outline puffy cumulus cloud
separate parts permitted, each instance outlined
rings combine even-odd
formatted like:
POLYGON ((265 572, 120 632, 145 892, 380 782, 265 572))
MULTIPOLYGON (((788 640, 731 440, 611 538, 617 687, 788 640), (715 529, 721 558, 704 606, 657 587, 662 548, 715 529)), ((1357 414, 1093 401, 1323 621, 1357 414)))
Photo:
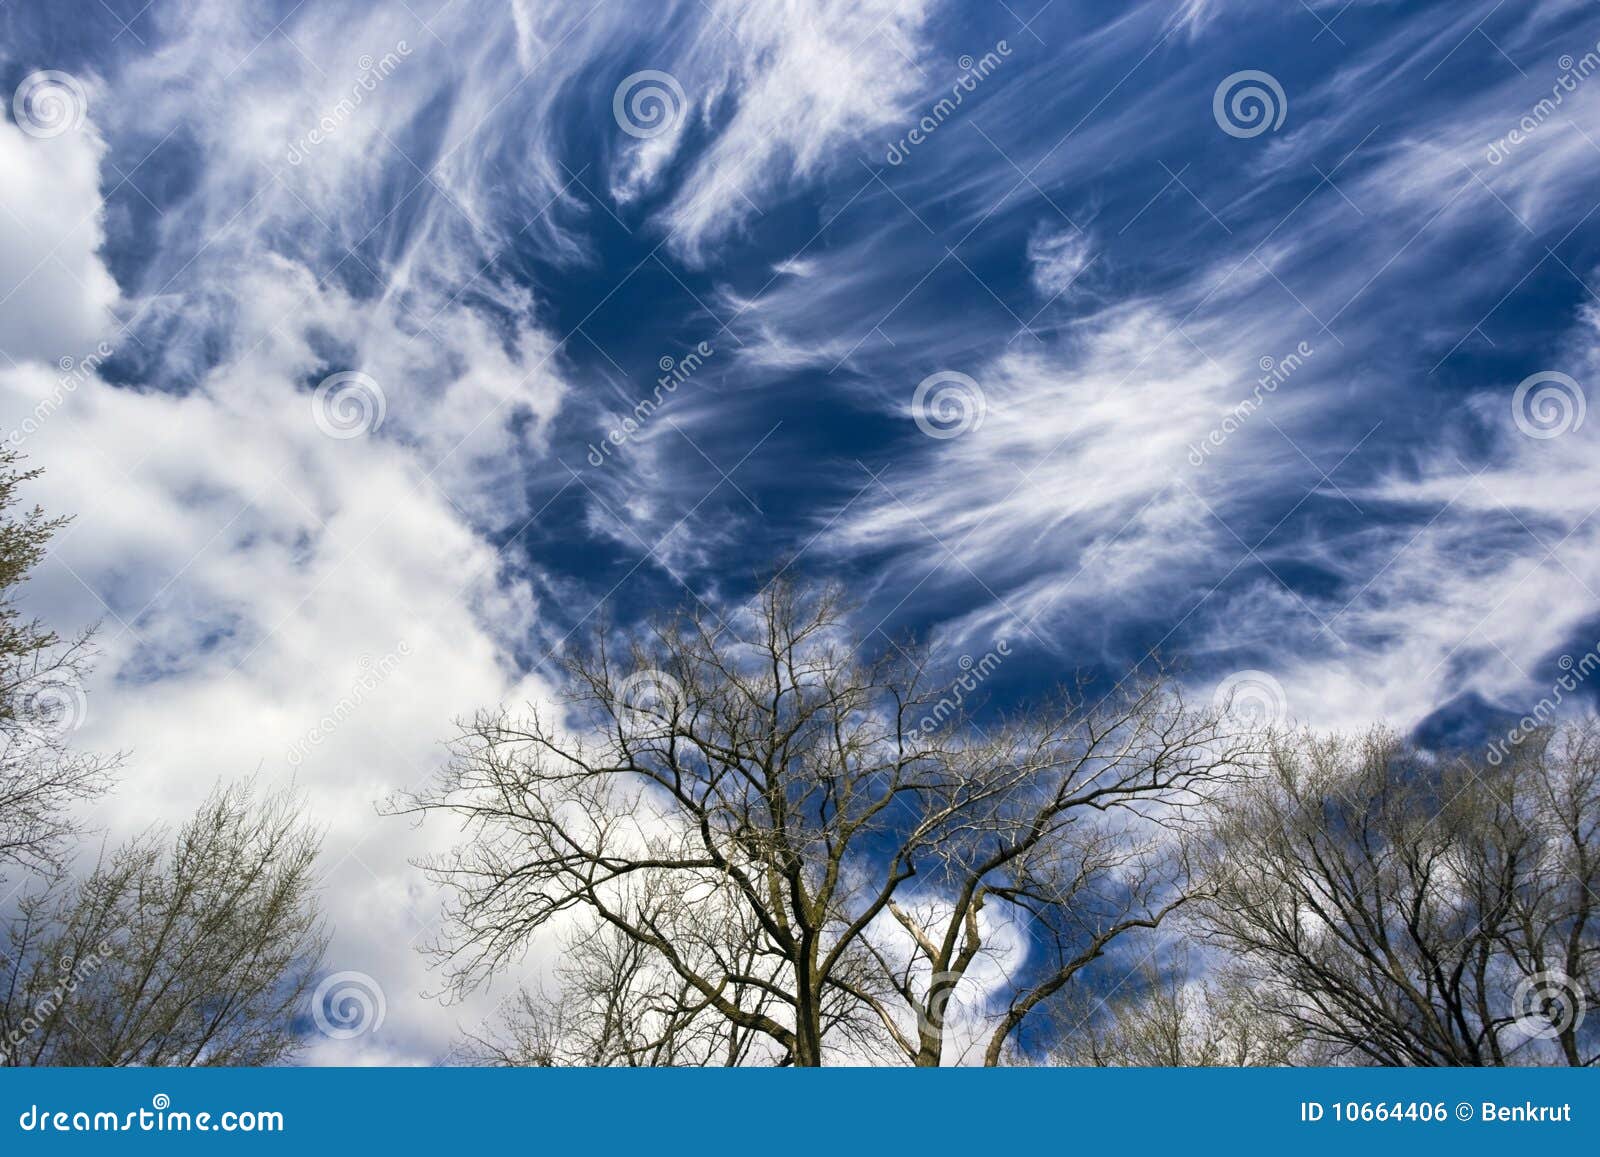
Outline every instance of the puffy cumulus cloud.
MULTIPOLYGON (((502 640, 524 634, 534 607, 528 591, 507 578, 498 553, 475 535, 403 447, 375 438, 336 440, 319 431, 305 396, 246 367, 226 374, 227 388, 175 397, 84 383, 27 445, 33 461, 48 468, 34 492, 49 509, 76 513, 35 584, 54 623, 102 619, 101 654, 83 744, 131 752, 130 763, 105 815, 119 835, 183 813, 217 780, 259 771, 270 780, 296 779, 307 795, 311 814, 326 827, 324 899, 337 931, 329 965, 368 972, 384 986, 390 1005, 388 1041, 432 1055, 449 1035, 444 1014, 419 998, 426 984, 420 960, 395 944, 421 936, 437 913, 437 900, 406 861, 426 845, 403 821, 377 817, 374 802, 431 772, 452 719, 485 704, 539 695, 504 664, 502 640)), ((44 373, 26 368, 0 377, 8 406, 26 403, 55 387, 44 373)))
POLYGON ((216 372, 226 366, 256 374, 253 389, 295 391, 336 370, 366 374, 381 392, 382 436, 405 444, 460 511, 481 529, 516 528, 527 515, 517 472, 539 451, 564 394, 557 341, 535 322, 536 304, 522 265, 524 246, 563 261, 581 248, 555 221, 569 176, 559 169, 550 139, 551 107, 585 52, 556 53, 557 45, 604 33, 604 24, 541 8, 527 50, 546 45, 537 85, 510 41, 488 36, 464 13, 444 13, 431 30, 407 12, 346 3, 295 11, 276 34, 242 9, 197 1, 160 5, 158 50, 133 56, 114 80, 120 99, 103 101, 107 135, 137 141, 145 163, 128 180, 148 183, 171 158, 155 142, 180 153, 184 180, 153 183, 170 192, 127 261, 125 328, 112 342, 142 382, 161 388, 243 389, 216 372))
MULTIPOLYGON (((409 211, 384 204, 373 170, 412 162, 399 154, 373 164, 336 150, 348 138, 371 150, 378 130, 408 122, 406 89, 389 84, 328 137, 327 164, 270 169, 269 140, 283 141, 268 87, 256 89, 247 22, 220 6, 193 5, 162 16, 193 27, 118 80, 158 133, 177 127, 198 151, 193 187, 153 227, 153 247, 124 293, 125 330, 106 326, 105 313, 119 295, 100 254, 102 134, 131 128, 88 121, 78 133, 38 142, 0 125, 6 201, 22 206, 16 223, 0 217, 8 255, 50 245, 75 276, 32 281, 0 314, 24 339, 0 371, 0 401, 29 460, 47 471, 30 494, 50 510, 74 514, 28 592, 34 609, 61 628, 99 619, 101 654, 81 743, 130 755, 120 786, 96 816, 114 838, 186 815, 216 781, 258 773, 268 784, 295 781, 325 831, 323 900, 336 932, 327 965, 372 976, 388 1006, 381 1033, 344 1040, 316 1037, 310 1059, 323 1063, 435 1061, 489 1003, 441 1007, 418 946, 437 930, 440 898, 410 861, 458 834, 377 815, 374 803, 432 773, 455 719, 485 705, 543 699, 545 690, 508 658, 533 632, 538 609, 514 537, 528 519, 518 468, 543 445, 566 388, 555 365, 559 344, 534 323, 531 293, 484 270, 502 235, 495 226, 476 232, 451 193, 414 175, 409 211), (90 368, 69 375, 36 362, 66 352, 80 358, 100 340, 131 357, 142 387, 111 386, 90 368), (215 70, 189 67, 201 51, 239 60, 229 100, 206 99, 215 70), (343 402, 317 384, 339 370, 355 373, 343 402)), ((357 24, 344 44, 379 44, 398 30, 357 24)), ((285 43, 258 43, 268 72, 285 43)), ((463 177, 454 192, 482 192, 463 177)))
MULTIPOLYGON (((329 965, 369 972, 386 989, 390 1009, 386 1042, 431 1057, 446 1044, 455 1015, 419 998, 428 981, 410 945, 436 917, 438 900, 406 861, 435 836, 375 815, 374 802, 429 775, 453 719, 485 704, 537 697, 541 691, 505 665, 503 641, 526 635, 535 606, 497 551, 474 533, 405 447, 380 437, 336 440, 320 431, 304 393, 254 365, 220 373, 214 388, 180 397, 83 383, 26 445, 33 461, 48 468, 34 491, 47 508, 77 514, 42 568, 35 591, 53 623, 102 619, 101 657, 82 743, 132 754, 105 817, 120 835, 183 813, 217 780, 259 771, 270 780, 296 779, 307 795, 311 814, 327 828, 324 899, 337 931, 329 965)), ((8 408, 27 405, 57 387, 51 375, 26 367, 0 376, 8 408)))
MULTIPOLYGON (((299 381, 314 385, 327 374, 350 371, 362 374, 348 400, 356 423, 378 423, 379 434, 404 444, 428 477, 475 526, 498 529, 526 518, 526 499, 515 479, 521 464, 544 449, 547 431, 568 389, 558 370, 557 340, 529 322, 505 328, 484 312, 436 297, 420 330, 409 311, 390 295, 375 301, 353 296, 326 282, 320 286, 306 267, 271 254, 236 275, 241 293, 228 318, 238 352, 234 366, 263 373, 265 391, 295 390, 299 381)), ((306 412, 338 427, 340 383, 336 377, 319 399, 315 392, 297 399, 306 412)), ((242 388, 230 379, 224 388, 231 392, 242 388)))
POLYGON ((10 121, 0 123, 0 352, 13 361, 79 359, 91 353, 106 334, 120 293, 96 255, 104 237, 103 207, 100 198, 100 163, 106 147, 90 122, 52 137, 31 137, 10 121))
POLYGON ((675 251, 690 261, 704 257, 706 246, 725 237, 761 210, 764 201, 784 197, 787 184, 812 177, 862 135, 906 119, 910 100, 923 84, 917 65, 923 30, 933 5, 931 0, 838 0, 747 3, 742 0, 714 0, 692 36, 660 69, 671 73, 684 93, 669 130, 639 141, 625 151, 613 180, 613 194, 628 200, 656 184, 690 132, 696 114, 708 120, 710 142, 693 159, 660 218, 675 251))

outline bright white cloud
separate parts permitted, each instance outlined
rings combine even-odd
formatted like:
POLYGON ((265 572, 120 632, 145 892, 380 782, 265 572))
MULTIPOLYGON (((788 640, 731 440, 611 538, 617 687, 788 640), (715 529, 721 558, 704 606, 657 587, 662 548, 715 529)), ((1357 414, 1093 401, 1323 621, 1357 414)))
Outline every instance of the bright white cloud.
POLYGON ((1066 229, 1039 229, 1029 240, 1027 254, 1032 266, 1032 280, 1037 291, 1046 298, 1055 299, 1070 290, 1093 259, 1089 238, 1078 230, 1066 229))
MULTIPOLYGON (((38 143, 0 125, 5 198, 21 210, 0 217, 0 251, 27 262, 32 248, 55 246, 74 276, 44 265, 2 315, 33 344, 5 337, 18 365, 0 367, 0 401, 9 415, 34 414, 20 444, 45 473, 29 494, 51 510, 75 514, 30 588, 33 608, 61 627, 100 620, 100 653, 82 744, 130 754, 120 786, 95 816, 115 839, 184 816, 217 781, 258 773, 269 785, 295 780, 326 832, 323 901, 336 931, 328 966, 370 973, 384 989, 389 1011, 380 1036, 317 1043, 311 1058, 323 1063, 434 1061, 490 1004, 441 1007, 418 945, 436 928, 440 898, 410 860, 454 840, 456 833, 378 816, 374 803, 432 773, 454 720, 486 704, 542 699, 543 688, 510 665, 505 643, 530 635, 538 608, 526 583, 483 533, 526 519, 521 487, 499 482, 541 439, 565 392, 552 360, 554 342, 528 320, 530 302, 500 291, 496 305, 520 307, 512 325, 439 291, 442 274, 466 255, 405 257, 414 287, 371 301, 316 273, 328 250, 274 240, 296 201, 279 181, 245 193, 260 157, 231 151, 263 146, 250 102, 166 110, 213 137, 217 149, 187 218, 165 221, 160 240, 180 256, 157 255, 151 282, 166 295, 128 301, 133 318, 182 317, 167 333, 170 357, 201 368, 187 393, 132 390, 35 362, 119 336, 104 318, 116 291, 99 255, 103 150, 92 119, 80 133, 38 143), (366 375, 384 394, 383 426, 359 437, 329 437, 310 389, 333 357, 366 375), (199 355, 219 332, 228 356, 214 368, 199 355), (197 253, 194 221, 207 229, 197 253)), ((353 213, 373 203, 353 157, 320 171, 323 214, 302 206, 298 227, 354 236, 353 213)), ((228 21, 200 7, 196 35, 232 44, 228 21)), ((179 68, 170 56, 150 68, 179 68)))
POLYGON ((923 84, 916 65, 932 0, 776 0, 770 3, 717 0, 682 55, 665 68, 681 82, 690 103, 671 133, 650 138, 629 151, 614 190, 627 198, 656 182, 697 112, 712 123, 713 139, 696 157, 661 218, 675 249, 689 260, 701 258, 705 246, 728 235, 785 193, 788 184, 811 177, 864 135, 907 118, 910 99, 923 84))
POLYGON ((90 355, 107 332, 118 297, 117 286, 95 255, 104 238, 103 211, 98 194, 104 144, 90 125, 48 139, 26 135, 12 122, 0 122, 0 283, 0 350, 13 361, 79 359, 90 355))

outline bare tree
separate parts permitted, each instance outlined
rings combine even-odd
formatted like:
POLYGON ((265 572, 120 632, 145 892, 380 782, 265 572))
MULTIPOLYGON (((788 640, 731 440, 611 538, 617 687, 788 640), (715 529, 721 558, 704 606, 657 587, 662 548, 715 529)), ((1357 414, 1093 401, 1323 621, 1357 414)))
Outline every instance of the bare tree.
POLYGON ((1193 826, 1195 813, 1217 789, 1251 770, 1262 740, 1229 718, 1225 709, 1194 710, 1161 678, 1151 678, 1126 691, 1092 701, 1079 692, 970 740, 956 769, 970 786, 962 809, 927 842, 922 875, 936 886, 937 900, 920 911, 891 901, 890 911, 916 946, 909 963, 896 969, 884 958, 898 992, 916 1010, 916 1038, 896 1038, 914 1065, 939 1065, 948 1042, 951 1003, 968 973, 989 948, 981 920, 987 908, 999 903, 1025 935, 1029 958, 1009 971, 996 1021, 986 1029, 978 1055, 987 1066, 1001 1063, 1021 1026, 1126 937, 1153 930, 1192 898, 1192 884, 1185 835, 1193 826))
POLYGON ((1235 953, 1261 1004, 1346 1061, 1394 1065, 1593 1064, 1600 1056, 1600 1025, 1583 1017, 1600 993, 1600 736, 1594 723, 1532 736, 1504 758, 1435 758, 1381 729, 1355 739, 1306 736, 1277 750, 1271 776, 1236 795, 1217 820, 1212 867, 1216 894, 1205 915, 1215 941, 1235 953))
POLYGON ((167 848, 165 832, 153 832, 108 854, 81 880, 65 868, 75 838, 83 833, 72 806, 104 790, 119 760, 77 753, 69 741, 85 710, 91 631, 65 640, 19 610, 18 591, 66 519, 46 517, 38 507, 12 517, 19 488, 39 472, 19 470, 16 452, 0 450, 0 867, 19 866, 29 877, 0 935, 0 1063, 14 1065, 270 1064, 293 1053, 293 1012, 322 953, 324 938, 311 893, 311 867, 319 845, 286 795, 255 803, 248 784, 215 792, 167 848))
POLYGON ((1224 969, 1212 974, 1190 970, 1186 953, 1178 961, 1164 962, 1148 959, 1108 996, 1096 999, 1089 992, 1064 1006, 1060 1016, 1072 1024, 1049 1053, 1052 1064, 1103 1067, 1243 1067, 1317 1063, 1294 1026, 1264 1009, 1246 980, 1224 969))
MULTIPOLYGON (((576 732, 534 712, 526 721, 486 712, 465 729, 446 775, 426 793, 396 801, 396 811, 458 816, 470 838, 453 853, 425 865, 452 893, 450 933, 435 946, 458 990, 482 984, 563 914, 577 911, 638 947, 682 995, 663 1023, 719 1017, 723 1041, 765 1040, 776 1063, 820 1065, 827 1055, 940 1063, 947 992, 989 946, 990 909, 1036 924, 1049 961, 1019 977, 985 1055, 992 1064, 1028 1014, 1122 933, 1155 925, 1180 899, 1182 868, 1152 834, 1240 763, 1217 718, 1197 719, 1155 685, 1097 708, 1075 701, 980 732, 940 708, 925 660, 897 647, 869 656, 849 633, 837 590, 807 597, 779 582, 765 589, 748 616, 726 625, 694 610, 658 623, 619 653, 602 631, 593 649, 566 657, 566 700, 576 732)), ((568 1023, 545 1006, 543 1024, 568 1023)), ((740 1044, 729 1056, 767 1055, 740 1044)))
MULTIPOLYGON (((594 1066, 737 1065, 748 1062, 763 1038, 726 1020, 675 971, 665 965, 650 947, 602 922, 568 936, 556 974, 557 990, 521 988, 482 1033, 470 1034, 456 1056, 467 1063, 501 1066, 594 1066)), ((742 966, 752 970, 758 963, 747 958, 742 966)))
POLYGON ((82 720, 83 683, 88 671, 91 631, 66 640, 22 612, 17 602, 21 587, 67 519, 46 517, 38 506, 14 516, 19 488, 40 472, 19 470, 17 452, 0 448, 0 880, 6 865, 47 870, 59 867, 63 851, 77 830, 71 811, 74 804, 103 790, 118 760, 74 752, 68 744, 72 729, 82 720))
POLYGON ((257 802, 248 783, 215 791, 171 841, 159 830, 116 849, 81 881, 58 875, 43 890, 26 896, 7 930, 0 974, 0 1061, 14 1065, 252 1065, 278 1063, 293 1055, 299 1036, 292 1023, 326 944, 311 888, 319 837, 307 827, 293 798, 282 794, 257 802))

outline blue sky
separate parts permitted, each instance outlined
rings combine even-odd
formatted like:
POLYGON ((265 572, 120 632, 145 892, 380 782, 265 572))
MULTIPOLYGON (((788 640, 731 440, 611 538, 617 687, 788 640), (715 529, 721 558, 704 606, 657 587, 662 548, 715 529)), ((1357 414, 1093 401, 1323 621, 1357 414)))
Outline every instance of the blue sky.
POLYGON ((1600 637, 1599 419, 1585 415, 1600 365, 1600 3, 1193 0, 1145 4, 896 2, 283 3, 0 4, 0 89, 17 95, 0 138, 0 391, 13 440, 48 470, 39 499, 77 515, 29 594, 52 623, 103 622, 82 741, 133 752, 125 785, 102 818, 116 830, 183 813, 219 775, 297 775, 328 824, 337 961, 383 979, 396 1019, 366 1058, 427 1059, 473 1011, 437 1008, 409 944, 434 924, 438 900, 405 864, 435 833, 398 834, 371 815, 371 801, 428 773, 452 717, 490 703, 545 698, 549 655, 603 613, 620 623, 687 599, 725 608, 776 570, 849 583, 864 632, 926 634, 953 670, 1005 640, 1010 656, 985 687, 999 705, 1079 670, 1113 682, 1154 653, 1180 663, 1199 697, 1241 682, 1276 715, 1320 727, 1387 721, 1455 737, 1481 730, 1487 711, 1521 715, 1600 637))

